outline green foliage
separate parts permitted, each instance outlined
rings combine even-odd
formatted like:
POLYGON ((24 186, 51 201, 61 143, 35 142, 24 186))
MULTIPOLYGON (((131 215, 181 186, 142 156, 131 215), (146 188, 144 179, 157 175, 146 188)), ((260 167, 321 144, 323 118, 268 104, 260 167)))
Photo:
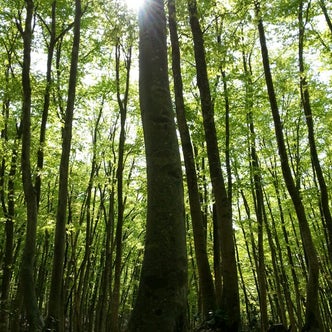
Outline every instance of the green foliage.
MULTIPOLYGON (((82 19, 82 47, 79 60, 79 76, 74 116, 74 128, 70 163, 64 291, 65 315, 73 332, 79 323, 82 330, 93 331, 103 306, 109 316, 108 305, 112 299, 118 202, 116 193, 120 123, 116 76, 115 47, 120 44, 120 94, 122 98, 130 48, 132 50, 123 177, 124 220, 121 283, 120 324, 124 328, 136 296, 144 248, 146 211, 146 170, 138 91, 138 29, 135 14, 127 12, 124 2, 115 1, 85 1, 82 19), (106 277, 109 282, 107 291, 101 287, 106 277), (92 200, 87 202, 88 192, 92 200)), ((199 3, 199 15, 203 30, 223 171, 226 175, 225 158, 226 130, 225 126, 226 98, 222 76, 224 70, 230 111, 230 143, 233 219, 239 270, 243 276, 239 283, 244 325, 257 324, 260 319, 257 274, 258 265, 256 200, 253 194, 253 175, 260 173, 265 202, 264 253, 268 291, 268 313, 273 321, 290 320, 292 309, 296 327, 301 326, 304 312, 307 271, 300 233, 293 205, 287 192, 280 166, 272 118, 265 85, 259 47, 253 1, 207 1, 199 3), (252 170, 250 150, 255 142, 260 169, 252 170), (250 117, 256 133, 249 132, 250 117), (283 284, 287 284, 290 294, 287 299, 283 284)), ((45 143, 40 148, 39 139, 46 87, 46 60, 50 42, 52 0, 36 1, 31 73, 32 89, 32 141, 31 158, 33 176, 41 175, 42 184, 39 208, 35 270, 39 303, 42 313, 46 316, 55 227, 63 121, 67 95, 74 10, 73 3, 63 0, 56 2, 56 45, 52 65, 49 111, 45 143), (38 149, 44 150, 44 164, 42 169, 37 168, 38 149)), ((262 1, 261 8, 267 34, 272 71, 292 172, 303 199, 322 268, 320 279, 320 306, 326 326, 332 326, 330 308, 331 268, 326 245, 326 228, 321 213, 320 190, 312 168, 307 129, 301 103, 298 63, 298 1, 262 1)), ((11 274, 9 296, 13 312, 19 310, 14 301, 18 293, 19 268, 24 242, 26 216, 20 168, 20 128, 22 100, 21 74, 22 68, 22 36, 19 30, 24 20, 23 1, 0 1, 0 92, 1 104, 0 125, 1 137, 0 152, 1 162, 0 185, 0 265, 5 265, 5 247, 8 236, 6 229, 7 211, 12 197, 15 205, 11 274), (10 174, 14 150, 18 153, 16 174, 10 174), (14 182, 14 197, 10 196, 9 180, 14 182)), ((311 101, 318 154, 329 193, 332 189, 332 143, 331 36, 318 3, 304 1, 307 10, 305 37, 305 70, 311 101)), ((213 200, 194 61, 194 53, 185 1, 177 1, 179 37, 187 121, 194 146, 210 264, 214 262, 213 200)), ((191 326, 200 325, 192 317, 200 314, 199 293, 190 216, 188 212, 189 305, 191 326)), ((215 311, 207 323, 211 327, 226 319, 221 312, 215 311)), ((2 286, 3 270, 0 275, 2 286)))

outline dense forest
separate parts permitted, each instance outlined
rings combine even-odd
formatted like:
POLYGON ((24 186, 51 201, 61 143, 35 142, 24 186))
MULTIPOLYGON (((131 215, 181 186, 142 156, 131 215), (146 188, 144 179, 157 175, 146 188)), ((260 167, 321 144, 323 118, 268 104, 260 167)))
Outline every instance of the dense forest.
POLYGON ((0 331, 140 332, 221 331, 332 331, 332 3, 327 0, 144 0, 10 0, 0 0, 0 92, 1 104, 0 127, 0 331))

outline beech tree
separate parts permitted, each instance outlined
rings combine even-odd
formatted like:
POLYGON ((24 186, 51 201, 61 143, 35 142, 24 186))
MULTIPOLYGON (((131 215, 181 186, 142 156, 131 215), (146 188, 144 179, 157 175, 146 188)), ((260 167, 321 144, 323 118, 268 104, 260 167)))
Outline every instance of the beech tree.
POLYGON ((183 95, 183 87, 181 69, 180 49, 178 39, 175 1, 168 1, 169 21, 170 34, 172 46, 172 67, 174 83, 175 101, 178 126, 181 138, 182 147, 184 158, 189 199, 191 215, 193 227, 195 250, 197 261, 202 307, 202 312, 204 317, 208 316, 209 312, 216 309, 216 296, 207 253, 206 232, 204 225, 203 216, 201 206, 195 162, 193 148, 185 112, 185 103, 183 95))
POLYGON ((238 329, 240 324, 240 313, 236 263, 232 221, 231 204, 230 199, 227 194, 225 182, 222 172, 218 144, 216 129, 214 119, 214 110, 210 90, 205 54, 203 35, 198 18, 197 4, 195 0, 188 0, 188 6, 191 28, 193 36, 195 59, 197 75, 197 83, 200 93, 203 122, 209 165, 211 180, 215 202, 216 210, 217 225, 220 239, 222 277, 223 283, 221 298, 219 305, 225 316, 225 321, 222 325, 226 331, 233 331, 238 329))
POLYGON ((24 249, 22 259, 21 274, 21 278, 25 308, 27 312, 27 318, 30 331, 40 331, 43 325, 37 301, 34 273, 36 243, 37 223, 38 216, 37 211, 37 198, 33 182, 32 174, 31 155, 31 87, 30 73, 31 61, 31 43, 33 32, 33 19, 34 5, 33 1, 28 0, 26 3, 26 14, 24 26, 19 25, 19 29, 22 36, 24 45, 23 52, 22 81, 23 96, 22 105, 21 131, 22 143, 21 165, 23 186, 26 204, 27 212, 26 233, 24 249))
POLYGON ((166 19, 163 0, 147 0, 140 10, 139 17, 140 38, 139 45, 140 101, 145 144, 147 171, 147 192, 148 196, 145 250, 139 287, 137 297, 129 325, 129 331, 186 331, 187 260, 186 255, 183 190, 181 165, 169 87, 167 57, 166 32, 166 19))
POLYGON ((263 65, 268 94, 275 127, 275 133, 277 140, 279 154, 281 161, 281 167, 287 188, 292 199, 296 212, 300 228, 301 236, 307 260, 308 268, 307 301, 304 331, 314 331, 322 329, 322 325, 318 305, 319 270, 319 266, 316 249, 312 237, 303 203, 298 189, 295 184, 289 164, 280 115, 279 112, 269 62, 269 58, 263 22, 260 9, 260 5, 257 1, 255 4, 258 21, 258 27, 260 39, 263 65))
POLYGON ((66 227, 66 216, 68 196, 68 183, 69 163, 72 135, 72 126, 74 113, 77 77, 80 39, 80 23, 82 12, 80 0, 75 0, 75 11, 74 32, 70 68, 67 103, 64 122, 64 126, 62 132, 62 148, 61 159, 59 169, 59 186, 56 225, 55 229, 54 252, 51 283, 49 300, 48 317, 46 324, 46 328, 51 329, 55 328, 58 331, 64 331, 64 312, 63 289, 63 269, 65 257, 66 227))

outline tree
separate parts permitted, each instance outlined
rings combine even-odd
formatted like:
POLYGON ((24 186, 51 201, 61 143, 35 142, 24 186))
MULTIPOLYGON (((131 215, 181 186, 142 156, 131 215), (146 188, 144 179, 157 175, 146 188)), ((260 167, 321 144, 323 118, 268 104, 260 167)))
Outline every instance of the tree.
POLYGON ((0 170, 0 200, 5 219, 5 240, 3 266, 3 271, 1 287, 0 308, 0 331, 9 331, 10 295, 10 290, 11 280, 13 273, 14 243, 14 224, 16 209, 15 199, 16 193, 16 185, 15 181, 18 165, 18 149, 20 138, 19 124, 16 122, 15 124, 11 123, 10 108, 12 101, 10 90, 13 83, 12 70, 13 63, 12 62, 15 50, 15 42, 19 38, 10 35, 14 40, 4 41, 6 52, 7 64, 4 68, 4 91, 2 113, 4 124, 1 130, 1 137, 4 146, 0 170), (10 146, 12 125, 15 125, 16 129, 14 133, 14 142, 11 146, 9 156, 5 152, 5 147, 10 146), (6 173, 7 166, 10 170, 7 178, 6 173))
POLYGON ((163 0, 149 0, 141 8, 139 14, 139 37, 140 101, 145 144, 147 171, 147 183, 148 199, 145 250, 138 292, 133 311, 129 324, 129 331, 186 331, 187 262, 186 253, 182 176, 179 152, 170 95, 168 76, 166 34, 166 21, 163 0))
POLYGON ((220 240, 221 256, 222 260, 221 265, 222 270, 223 286, 220 307, 224 316, 224 325, 225 331, 237 331, 240 325, 240 313, 239 296, 235 250, 231 209, 231 203, 227 194, 226 188, 221 168, 221 164, 218 144, 216 128, 214 120, 214 110, 210 90, 205 53, 203 35, 198 16, 197 5, 195 0, 188 0, 188 6, 190 18, 190 23, 193 37, 195 58, 197 77, 197 83, 200 93, 203 122, 209 165, 211 180, 215 202, 217 223, 220 240))
POLYGON ((121 97, 120 78, 120 69, 121 47, 118 39, 115 49, 116 48, 115 56, 116 58, 116 82, 117 98, 120 114, 120 128, 118 154, 118 162, 116 174, 117 182, 117 195, 118 199, 117 206, 117 222, 115 240, 116 252, 115 261, 114 282, 111 301, 111 330, 115 332, 119 330, 119 321, 120 287, 121 286, 120 281, 122 267, 123 237, 123 231, 125 203, 125 198, 123 194, 123 175, 125 160, 124 152, 125 154, 126 127, 126 122, 128 102, 130 77, 132 45, 129 45, 126 51, 125 70, 125 84, 123 98, 121 97))
POLYGON ((319 264, 316 249, 312 237, 304 206, 298 189, 295 184, 289 164, 288 159, 287 151, 284 139, 282 124, 279 112, 270 68, 268 52, 263 21, 261 15, 259 2, 255 2, 256 13, 258 20, 258 26, 261 48, 262 58, 267 89, 268 90, 269 100, 274 122, 276 139, 277 137, 278 150, 281 163, 281 168, 288 191, 292 199, 300 227, 301 236, 307 260, 308 269, 307 298, 305 324, 302 331, 318 331, 322 330, 322 324, 318 306, 319 270, 319 264))
POLYGON ((53 262, 51 286, 49 299, 49 303, 47 325, 48 329, 56 328, 57 331, 64 331, 63 282, 63 276, 65 255, 66 223, 66 217, 68 194, 68 184, 69 160, 71 147, 72 131, 73 117, 75 101, 79 49, 80 41, 80 25, 82 12, 80 0, 75 0, 75 11, 74 34, 72 48, 67 104, 66 109, 64 127, 62 133, 62 151, 59 172, 59 187, 57 213, 57 219, 55 233, 55 244, 53 262))
POLYGON ((332 22, 328 12, 328 9, 327 8, 324 0, 319 0, 319 4, 321 8, 323 13, 328 26, 331 34, 332 34, 332 22))
POLYGON ((213 281, 207 254, 206 231, 204 225, 203 217, 201 208, 197 174, 195 164, 194 153, 185 113, 185 106, 183 94, 183 85, 181 71, 180 54, 180 50, 177 29, 175 0, 169 0, 168 3, 170 36, 172 47, 172 66, 174 83, 175 99, 178 126, 180 134, 185 165, 187 183, 191 215, 194 237, 195 251, 198 269, 203 318, 207 318, 208 314, 216 309, 216 299, 213 281))
MULTIPOLYGON (((305 71, 304 52, 304 45, 305 27, 307 22, 305 22, 303 17, 305 13, 303 7, 304 5, 303 0, 301 0, 299 4, 298 14, 299 28, 299 63, 300 83, 301 101, 305 117, 308 130, 308 138, 313 170, 316 175, 320 189, 320 201, 323 218, 323 223, 327 230, 328 237, 327 239, 330 258, 332 261, 332 218, 329 203, 329 195, 326 183, 318 155, 316 144, 314 124, 308 84, 305 71)), ((323 9, 325 4, 322 0, 320 3, 323 9)))
POLYGON ((31 82, 30 77, 31 55, 31 43, 33 31, 33 18, 34 4, 32 0, 26 0, 26 15, 24 27, 18 25, 23 38, 24 46, 22 74, 22 85, 23 91, 22 112, 21 125, 22 143, 21 164, 23 188, 26 203, 27 217, 25 243, 22 260, 21 273, 21 280, 23 287, 24 301, 27 314, 27 318, 29 325, 29 330, 34 331, 40 331, 43 325, 37 302, 34 275, 34 265, 36 245, 37 219, 38 215, 37 198, 32 178, 31 155, 31 82))

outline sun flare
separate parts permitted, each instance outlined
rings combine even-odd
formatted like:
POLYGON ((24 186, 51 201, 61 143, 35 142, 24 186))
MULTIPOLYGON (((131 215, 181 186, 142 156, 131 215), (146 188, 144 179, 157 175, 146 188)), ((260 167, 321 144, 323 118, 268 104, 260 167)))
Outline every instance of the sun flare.
POLYGON ((142 5, 144 2, 144 0, 124 0, 128 8, 129 9, 137 11, 142 5))

